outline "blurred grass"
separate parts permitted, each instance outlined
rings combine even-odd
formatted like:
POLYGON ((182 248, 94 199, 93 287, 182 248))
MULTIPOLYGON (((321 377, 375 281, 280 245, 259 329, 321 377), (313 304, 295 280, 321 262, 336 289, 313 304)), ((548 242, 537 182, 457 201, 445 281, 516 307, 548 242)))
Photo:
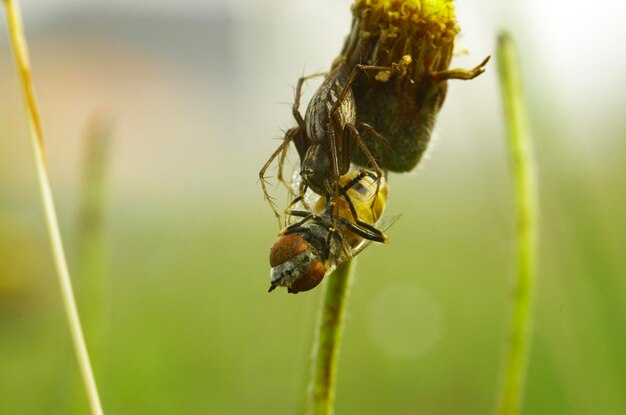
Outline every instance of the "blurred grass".
MULTIPOLYGON (((78 211, 76 243, 77 270, 74 285, 77 296, 80 300, 78 304, 83 325, 90 328, 85 337, 90 351, 91 360, 97 374, 103 369, 101 344, 106 333, 107 317, 109 313, 109 292, 106 277, 107 273, 107 254, 104 244, 104 240, 107 192, 107 183, 109 176, 109 162, 112 137, 112 122, 105 114, 95 113, 86 126, 83 144, 83 153, 80 172, 81 180, 78 211)), ((80 404, 83 389, 79 379, 70 372, 58 382, 62 389, 69 390, 66 401, 59 403, 60 412, 77 413, 81 411, 80 404)), ((68 350, 68 359, 73 358, 68 350)))
MULTIPOLYGON (((106 243, 111 259, 107 280, 112 288, 110 334, 105 340, 101 379, 103 400, 113 413, 295 413, 299 407, 319 291, 294 296, 266 294, 267 253, 276 231, 262 204, 230 210, 218 204, 208 215, 203 206, 187 206, 182 219, 175 203, 147 201, 112 210, 106 243)), ((505 193, 506 180, 478 176, 468 182, 501 189, 498 193, 455 192, 435 187, 425 172, 417 182, 414 177, 395 177, 390 212, 402 209, 406 214, 389 232, 391 245, 370 247, 361 257, 345 333, 337 395, 337 413, 383 413, 482 414, 491 411, 506 324, 504 312, 510 285, 500 277, 510 271, 513 247, 505 193), (371 304, 386 287, 402 282, 420 287, 441 307, 443 318, 442 335, 431 349, 413 358, 393 358, 370 336, 370 324, 371 304)), ((626 383, 620 353, 626 341, 617 324, 626 307, 588 286, 598 284, 618 288, 624 260, 611 257, 602 261, 586 257, 586 247, 598 242, 574 225, 593 215, 583 204, 570 202, 585 199, 578 186, 572 189, 547 179, 542 190, 564 196, 543 210, 547 227, 538 310, 537 332, 528 376, 528 398, 523 413, 561 413, 586 414, 594 408, 605 408, 604 413, 620 413, 626 406, 621 391, 626 383), (568 213, 567 226, 561 226, 565 209, 568 213), (617 262, 612 271, 606 260, 617 262), (584 268, 578 261, 592 261, 584 268)), ((21 259, 45 249, 45 235, 38 219, 28 226, 10 218, 11 228, 2 232, 3 273, 13 268, 13 279, 25 284, 2 294, 0 319, 0 413, 54 413, 55 404, 67 392, 58 386, 58 373, 77 370, 64 364, 66 344, 60 302, 44 288, 34 288, 48 277, 46 264, 34 263, 35 271, 23 266, 21 259), (7 268, 12 257, 19 266, 7 268)), ((392 310, 387 310, 389 325, 399 331, 428 329, 420 326, 412 328, 392 310)), ((615 192, 607 199, 612 205, 624 202, 615 192)), ((595 226, 600 228, 609 218, 597 216, 595 226)), ((28 199, 20 199, 17 206, 30 204, 28 199)))
POLYGON ((17 0, 3 0, 4 5, 9 37, 23 95, 24 107, 38 180, 40 197, 43 209, 56 276, 57 283, 59 287, 74 352, 89 403, 89 412, 94 415, 102 415, 102 409, 93 371, 86 344, 76 302, 57 215, 48 171, 48 160, 39 109, 32 80, 28 47, 24 32, 20 8, 17 0))

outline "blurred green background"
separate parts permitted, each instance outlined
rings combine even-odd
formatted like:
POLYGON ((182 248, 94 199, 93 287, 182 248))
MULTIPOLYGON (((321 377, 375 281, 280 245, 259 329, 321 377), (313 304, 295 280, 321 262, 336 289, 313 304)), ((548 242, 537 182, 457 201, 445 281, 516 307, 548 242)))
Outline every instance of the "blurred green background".
MULTIPOLYGON (((350 24, 349 1, 186 1, 158 4, 149 1, 95 3, 42 0, 24 2, 24 16, 48 146, 52 185, 106 414, 295 414, 302 408, 316 311, 322 289, 291 296, 281 289, 268 295, 269 250, 278 229, 258 187, 257 172, 279 142, 281 131, 293 125, 289 107, 298 76, 327 68, 338 52, 350 24), (79 206, 90 123, 102 117, 110 121, 104 185, 103 231, 93 266, 85 265, 79 206)), ((404 214, 389 232, 390 245, 369 247, 359 258, 339 366, 337 414, 492 414, 508 328, 515 263, 514 218, 495 65, 490 62, 487 73, 473 82, 452 82, 428 156, 415 173, 389 176, 391 191, 387 214, 404 214)), ((626 6, 614 0, 597 9, 582 2, 491 1, 477 0, 457 4, 462 34, 458 41, 471 52, 454 60, 454 66, 471 67, 493 52, 497 30, 509 27, 520 45, 539 170, 541 201, 541 242, 533 340, 523 414, 626 414, 626 281, 625 160, 626 58, 617 44, 626 34, 620 20, 626 6)), ((0 414, 87 414, 53 269, 18 85, 2 19, 0 26, 0 414)), ((281 188, 275 188, 279 203, 287 203, 281 188)))

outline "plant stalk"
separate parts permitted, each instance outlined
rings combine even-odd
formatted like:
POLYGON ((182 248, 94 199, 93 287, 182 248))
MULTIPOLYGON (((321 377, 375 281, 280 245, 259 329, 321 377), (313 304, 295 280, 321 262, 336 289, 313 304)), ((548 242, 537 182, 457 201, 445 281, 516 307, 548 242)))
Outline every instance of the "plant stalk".
POLYGON ((92 415, 99 415, 103 413, 81 326, 77 309, 57 218, 47 168, 47 163, 40 117, 32 83, 30 66, 26 40, 24 34, 19 6, 16 0, 3 0, 7 16, 9 35, 24 95, 30 135, 35 161, 40 190, 53 257, 66 315, 76 356, 88 398, 92 415))
POLYGON ((313 347, 310 383, 308 389, 308 415, 329 415, 333 414, 339 351, 340 347, 347 306, 349 290, 354 276, 355 257, 332 273, 327 281, 322 299, 321 307, 318 314, 315 337, 313 347))
POLYGON ((81 279, 76 281, 76 290, 79 296, 84 325, 89 331, 90 344, 92 348, 92 359, 97 363, 102 338, 103 328, 105 296, 105 273, 106 268, 104 240, 104 230, 107 180, 109 153, 112 134, 112 123, 108 117, 98 113, 90 120, 85 138, 85 149, 82 170, 82 180, 80 196, 78 240, 78 268, 81 279))
POLYGON ((515 196, 517 223, 517 274, 512 321, 512 329, 507 356, 503 370, 503 378, 497 411, 498 415, 514 415, 519 413, 523 394, 524 381, 531 340, 532 308, 533 285, 535 278, 535 266, 537 243, 537 191, 535 177, 535 161, 533 155, 529 124, 527 120, 526 106, 522 90, 522 83, 516 46, 508 33, 501 33, 498 39, 497 59, 508 140, 509 156, 511 165, 515 196))

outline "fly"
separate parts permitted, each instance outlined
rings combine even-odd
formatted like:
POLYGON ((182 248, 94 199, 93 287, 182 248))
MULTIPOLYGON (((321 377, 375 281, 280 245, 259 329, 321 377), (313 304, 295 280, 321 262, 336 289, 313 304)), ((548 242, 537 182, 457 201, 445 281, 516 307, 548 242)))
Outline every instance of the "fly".
POLYGON ((290 294, 312 289, 320 283, 324 277, 359 253, 371 242, 387 243, 388 239, 384 232, 378 229, 376 225, 381 217, 387 200, 388 188, 384 178, 378 179, 374 173, 364 170, 350 172, 340 178, 339 192, 342 196, 338 201, 337 206, 333 206, 332 200, 325 197, 320 198, 310 211, 294 210, 287 212, 291 215, 302 219, 281 230, 279 239, 275 242, 270 251, 271 279, 270 292, 279 286, 285 286, 290 294), (372 198, 376 198, 376 204, 371 203, 372 198))

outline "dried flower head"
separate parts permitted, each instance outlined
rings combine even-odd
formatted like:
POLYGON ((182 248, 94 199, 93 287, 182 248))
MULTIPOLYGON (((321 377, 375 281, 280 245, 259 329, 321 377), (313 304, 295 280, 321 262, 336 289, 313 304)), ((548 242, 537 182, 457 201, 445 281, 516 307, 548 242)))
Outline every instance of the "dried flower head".
MULTIPOLYGON (((447 70, 453 54, 455 36, 459 31, 451 0, 356 0, 352 7, 353 19, 351 31, 346 40, 340 56, 335 60, 333 67, 342 65, 349 71, 358 70, 352 86, 356 104, 358 121, 370 124, 389 142, 388 146, 366 134, 363 139, 381 167, 393 171, 410 171, 417 165, 427 147, 437 114, 445 97, 447 79, 471 79, 483 72, 486 61, 472 70, 447 70), (375 75, 370 72, 375 65, 375 75)), ((367 159, 358 151, 353 161, 361 165, 367 165, 367 159)))
MULTIPOLYGON (((382 66, 389 66, 400 61, 403 56, 410 55, 416 62, 420 61, 425 65, 414 65, 410 68, 414 70, 426 66, 432 70, 446 70, 451 58, 455 37, 459 30, 455 19, 454 8, 451 0, 356 0, 352 8, 354 18, 352 33, 357 35, 361 42, 347 42, 343 54, 346 58, 353 54, 348 50, 356 48, 361 57, 367 57, 370 63, 382 66)), ((358 55, 353 57, 359 59, 358 55)))

